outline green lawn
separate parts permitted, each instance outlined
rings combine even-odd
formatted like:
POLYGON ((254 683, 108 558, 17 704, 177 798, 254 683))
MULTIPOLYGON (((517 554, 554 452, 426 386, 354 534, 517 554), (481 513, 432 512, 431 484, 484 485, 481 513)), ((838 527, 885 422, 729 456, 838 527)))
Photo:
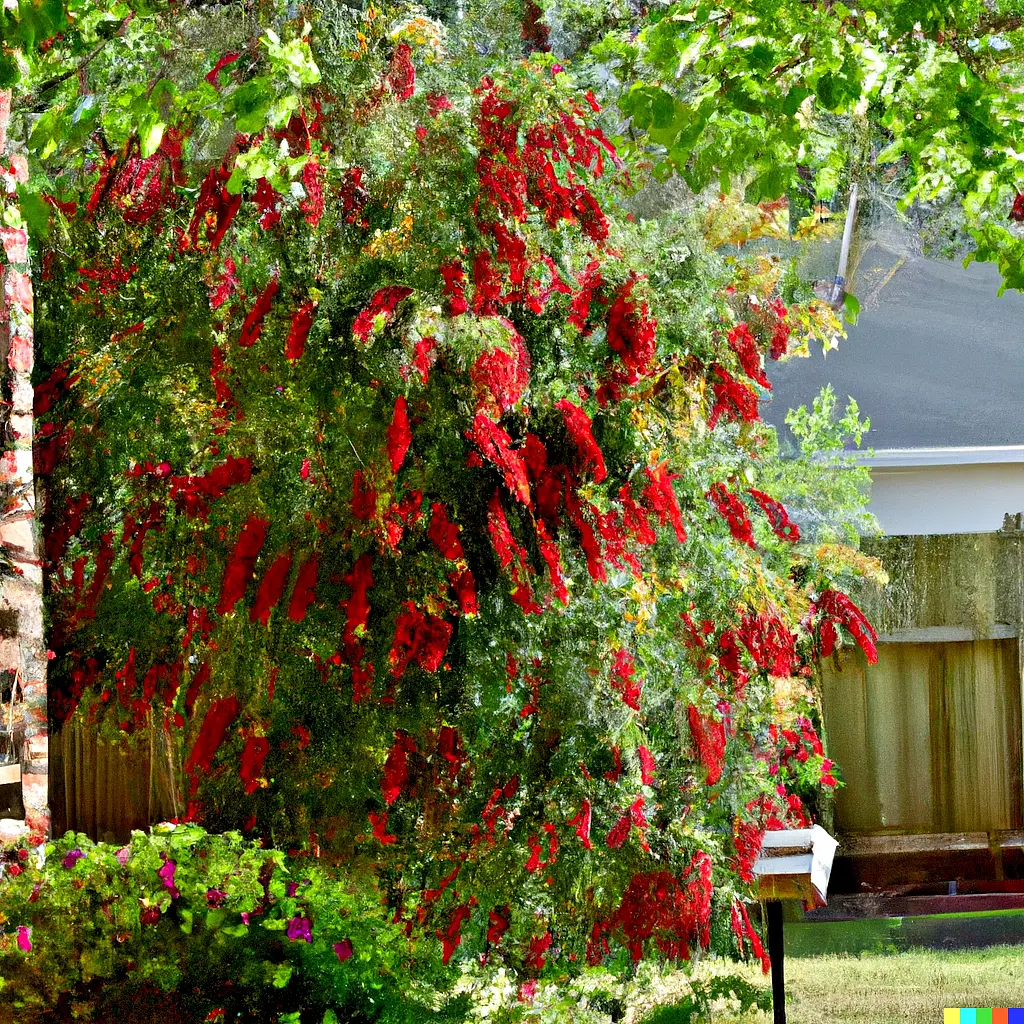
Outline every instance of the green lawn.
MULTIPOLYGON (((835 955, 787 959, 786 965, 788 1024, 924 1024, 931 1021, 941 1024, 943 1007, 1024 1006, 1024 946, 999 946, 986 949, 949 951, 919 950, 891 954, 835 955)), ((770 1014, 753 1014, 747 1020, 761 1024, 772 1020, 770 1014)), ((751 969, 749 979, 756 982, 761 973, 751 969)))

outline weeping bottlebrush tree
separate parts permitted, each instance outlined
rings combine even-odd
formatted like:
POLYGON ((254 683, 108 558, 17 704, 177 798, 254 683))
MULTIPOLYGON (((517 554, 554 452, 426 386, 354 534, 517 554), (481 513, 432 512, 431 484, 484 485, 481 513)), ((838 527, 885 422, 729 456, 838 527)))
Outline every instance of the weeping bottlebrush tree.
MULTIPOLYGON (((415 12, 336 5, 284 12, 106 15, 103 51, 52 90, 30 138, 37 231, 37 473, 44 478, 53 715, 77 716, 108 739, 131 744, 155 729, 170 742, 183 819, 332 859, 349 884, 380 895, 380 919, 403 929, 410 963, 425 969, 481 956, 529 980, 589 964, 689 957, 711 942, 764 954, 743 902, 763 830, 805 823, 818 785, 836 785, 814 728, 813 662, 854 640, 872 657, 872 629, 844 593, 854 574, 833 548, 816 553, 776 499, 758 486, 764 368, 823 315, 780 294, 771 267, 730 274, 688 224, 638 222, 626 211, 645 174, 619 159, 598 99, 518 36, 482 46, 470 11, 448 28, 415 12)), ((167 885, 156 906, 170 914, 175 898, 167 885)))

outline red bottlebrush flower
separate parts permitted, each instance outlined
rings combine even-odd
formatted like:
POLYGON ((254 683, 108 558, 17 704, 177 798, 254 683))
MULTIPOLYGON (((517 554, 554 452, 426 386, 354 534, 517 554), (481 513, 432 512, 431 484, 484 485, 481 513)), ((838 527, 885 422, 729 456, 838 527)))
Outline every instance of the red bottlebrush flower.
POLYGON ((546 961, 545 954, 552 944, 553 940, 552 934, 549 930, 544 935, 532 938, 529 945, 529 950, 524 959, 524 966, 527 970, 539 972, 543 969, 546 961))
POLYGON ((459 572, 449 573, 449 581, 454 589, 459 608, 462 614, 467 616, 476 615, 478 611, 478 605, 474 577, 470 569, 466 569, 459 572))
POLYGON ((646 303, 637 304, 630 296, 638 278, 633 274, 617 295, 609 313, 607 328, 608 345, 618 354, 628 369, 636 374, 644 374, 649 371, 655 354, 656 336, 656 322, 649 317, 646 303))
POLYGON ((783 677, 789 676, 796 660, 795 637, 775 613, 745 616, 738 632, 741 639, 759 668, 763 668, 773 675, 783 677))
POLYGON ((780 299, 773 299, 766 305, 774 321, 771 325, 772 333, 769 355, 774 360, 778 360, 787 354, 790 336, 790 327, 787 321, 788 311, 780 299))
POLYGON ((244 785, 244 790, 247 795, 254 793, 260 786, 259 779, 262 773, 265 759, 269 751, 269 740, 262 736, 251 736, 247 741, 243 750, 240 769, 240 776, 244 785))
POLYGON ((656 541, 657 535, 649 523, 645 511, 635 502, 630 493, 629 485, 625 483, 619 492, 619 500, 623 509, 623 524, 637 542, 643 545, 653 545, 656 541))
POLYGON ((278 277, 273 277, 262 292, 245 320, 238 341, 239 347, 250 347, 258 340, 261 334, 264 320, 270 309, 279 287, 278 277))
POLYGON ((539 841, 537 835, 532 835, 528 843, 531 850, 530 856, 524 866, 524 870, 529 873, 534 873, 545 864, 541 859, 543 848, 539 841))
POLYGON ((229 52, 221 56, 211 71, 205 77, 207 82, 216 87, 218 86, 218 76, 221 70, 239 59, 241 53, 235 52, 229 52))
POLYGON ((241 205, 242 194, 233 195, 228 192, 225 186, 232 172, 223 165, 210 171, 202 183, 189 226, 181 239, 180 247, 183 251, 190 246, 194 248, 198 246, 199 230, 202 225, 206 224, 206 238, 213 250, 218 247, 241 205))
POLYGON ((268 623, 271 612, 282 596, 292 565, 292 552, 285 552, 276 559, 267 570, 261 583, 254 602, 250 610, 250 621, 254 623, 258 621, 265 627, 268 623))
POLYGON ((789 519, 788 514, 783 504, 764 492, 751 488, 748 493, 763 510, 775 535, 781 540, 795 543, 799 541, 800 535, 799 527, 789 519))
POLYGON ((381 784, 382 795, 387 805, 393 804, 409 781, 408 755, 417 753, 416 745, 412 737, 406 732, 400 730, 395 732, 395 742, 391 749, 385 762, 381 784))
POLYGON ((755 339, 748 326, 745 322, 741 322, 728 332, 728 343, 737 356, 745 374, 765 389, 771 390, 771 384, 763 372, 761 353, 757 346, 755 339))
POLYGON ((678 476, 668 472, 667 461, 654 466, 645 468, 645 473, 650 482, 643 493, 653 511, 656 512, 662 525, 671 522, 678 541, 683 544, 687 538, 686 530, 683 525, 680 507, 672 482, 678 476))
POLYGON ((263 546, 270 521, 250 514, 236 542, 235 548, 226 568, 220 599, 216 609, 218 614, 227 614, 244 595, 248 582, 252 576, 256 560, 263 546))
POLYGON ((323 190, 323 182, 326 175, 326 169, 315 159, 310 159, 303 168, 302 179, 306 197, 299 205, 304 214, 304 218, 308 224, 315 227, 319 224, 325 210, 325 204, 323 190))
POLYGON ((583 470, 591 469, 594 481, 599 483, 607 477, 607 473, 602 452, 593 437, 591 420, 582 409, 567 399, 563 399, 556 403, 556 407, 562 412, 567 432, 575 445, 581 460, 583 470))
POLYGON ((373 836, 383 845, 389 845, 397 842, 397 837, 386 832, 389 815, 389 811, 379 812, 370 811, 368 817, 371 824, 373 836))
POLYGON ((351 591, 350 597, 344 604, 346 611, 346 619, 344 641, 347 650, 353 649, 360 641, 369 621, 370 605, 367 596, 368 590, 373 586, 372 567, 372 556, 364 553, 356 562, 352 570, 343 580, 351 591))
POLYGON ((359 342, 366 343, 375 327, 378 317, 383 317, 381 324, 386 324, 392 318, 399 303, 412 294, 413 289, 402 286, 390 286, 378 290, 371 298, 370 302, 357 316, 352 326, 352 334, 359 342))
POLYGON ((395 50, 383 79, 383 87, 400 101, 407 100, 413 96, 416 78, 414 66, 411 59, 412 49, 407 43, 400 43, 395 50))
POLYGON ((298 623, 304 620, 308 608, 315 598, 315 590, 318 573, 318 557, 314 552, 299 570, 293 590, 289 607, 288 616, 291 621, 298 623))
POLYGON ((510 911, 508 905, 492 909, 489 913, 487 935, 487 942, 492 945, 497 945, 510 926, 510 911))
POLYGON ((537 519, 535 523, 537 538, 538 548, 548 568, 548 572, 553 592, 563 605, 568 605, 569 595, 561 563, 561 550, 557 542, 549 534, 542 519, 537 519))
POLYGON ((403 606, 405 610, 396 619, 395 636, 389 656, 392 674, 397 678, 403 675, 410 662, 415 661, 424 671, 435 672, 440 668, 452 633, 452 625, 442 618, 423 613, 411 602, 406 601, 403 606))
POLYGON ((250 459, 240 459, 230 456, 223 463, 214 467, 208 474, 200 475, 174 476, 170 478, 170 496, 175 502, 178 508, 190 517, 195 516, 205 519, 209 510, 209 501, 221 498, 230 488, 247 484, 251 478, 252 466, 250 459))
POLYGON ((487 249, 482 249, 475 255, 473 270, 475 291, 473 308, 475 313, 481 316, 493 316, 497 314, 497 307, 501 294, 501 280, 491 261, 491 254, 487 249))
POLYGON ((297 361, 303 354, 306 342, 313 322, 315 309, 317 304, 310 299, 302 304, 292 317, 291 326, 285 344, 285 358, 292 362, 297 361))
POLYGON ((568 322, 581 331, 585 331, 594 294, 604 284, 600 271, 600 261, 594 259, 579 276, 580 289, 572 300, 568 322))
POLYGON ((592 843, 590 839, 591 820, 592 814, 591 805, 589 799, 584 799, 578 812, 575 816, 567 821, 567 825, 575 828, 576 834, 585 849, 592 850, 592 843))
MULTIPOLYGON (((608 577, 600 544, 592 526, 583 513, 583 506, 575 489, 567 484, 563 493, 567 511, 572 522, 580 534, 580 543, 585 555, 589 574, 595 581, 606 582, 608 577)), ((587 507, 591 514, 600 522, 600 512, 588 502, 587 507)))
POLYGON ((627 812, 621 816, 606 836, 606 845, 612 849, 618 849, 625 843, 628 837, 632 826, 631 815, 627 812))
POLYGON ((468 311, 469 307, 465 295, 464 288, 466 277, 461 262, 453 261, 440 265, 439 270, 444 281, 443 294, 448 300, 448 315, 452 317, 458 316, 468 311))
POLYGON ((533 593, 529 578, 533 571, 527 560, 527 551, 514 539, 497 491, 496 490, 489 504, 488 519, 488 531, 491 536, 492 544, 503 569, 511 567, 511 574, 514 587, 512 598, 526 614, 540 613, 543 609, 533 600, 533 593))
POLYGON ((262 230, 267 231, 281 220, 281 212, 277 205, 283 197, 272 187, 266 178, 260 178, 253 194, 253 201, 261 212, 259 223, 262 230))
POLYGON ((755 422, 759 419, 757 395, 750 386, 735 380, 726 370, 716 364, 712 369, 718 379, 712 381, 712 388, 715 398, 715 403, 707 421, 709 430, 714 430, 723 413, 729 421, 755 422))
POLYGON ((450 560, 460 560, 465 557, 463 548, 459 537, 459 527, 450 521, 445 506, 439 502, 433 502, 431 508, 431 521, 428 530, 428 536, 443 557, 450 560))
POLYGON ((407 403, 404 396, 399 396, 395 402, 392 421, 387 430, 387 447, 390 464, 393 472, 397 473, 411 444, 412 439, 407 410, 407 403))
POLYGON ((436 118, 444 111, 453 109, 453 106, 449 98, 443 93, 432 92, 427 94, 426 100, 430 116, 436 118))
POLYGON ((309 731, 305 726, 298 724, 291 729, 291 733, 297 737, 298 747, 300 751, 309 747, 311 740, 311 736, 309 731))
POLYGON ((214 755, 222 743, 227 730, 239 713, 239 701, 233 696, 218 700, 212 703, 205 716, 196 741, 186 761, 185 772, 192 775, 199 771, 209 772, 214 755))
POLYGON ((428 383, 431 367, 436 359, 437 341, 432 337, 426 337, 415 343, 412 365, 420 376, 421 382, 424 386, 428 383))
POLYGON ((713 786, 720 780, 723 772, 726 741, 725 723, 710 716, 702 716, 695 706, 690 705, 688 711, 690 730, 702 764, 706 770, 706 785, 713 786))
POLYGON ((501 412, 507 412, 519 402, 529 382, 530 376, 531 360, 522 338, 509 321, 501 317, 500 322, 508 328, 510 333, 509 341, 510 351, 497 347, 485 351, 478 356, 470 370, 470 376, 477 394, 477 411, 494 411, 494 406, 501 412))
POLYGON ((468 438, 474 442, 482 455, 502 472, 506 486, 510 493, 527 507, 531 506, 530 488, 526 465, 521 454, 517 451, 510 448, 511 438, 501 427, 486 415, 479 414, 474 417, 472 429, 467 433, 468 438))
POLYGON ((720 515, 727 521, 732 535, 736 540, 747 545, 752 548, 756 546, 752 530, 752 525, 742 500, 736 495, 731 492, 720 482, 715 482, 707 494, 709 498, 715 506, 720 515))
POLYGON ((623 703, 635 710, 640 711, 639 702, 644 680, 634 680, 635 668, 633 655, 624 648, 616 652, 611 671, 611 685, 613 690, 620 694, 623 703))
POLYGON ((877 634, 865 615, 847 595, 833 590, 825 590, 816 604, 825 622, 827 617, 842 625, 848 630, 864 653, 869 663, 873 664, 877 662, 877 634))
POLYGON ((763 840, 764 830, 755 823, 737 816, 734 822, 733 839, 736 855, 733 863, 738 875, 744 882, 751 883, 755 881, 753 866, 759 855, 763 840))
POLYGON ((364 521, 371 518, 376 514, 377 506, 377 491, 366 481, 362 470, 356 470, 353 477, 353 495, 351 501, 352 514, 358 519, 364 521))
POLYGON ((599 204, 590 191, 581 185, 577 185, 574 190, 574 212, 584 234, 593 242, 600 243, 608 237, 609 231, 607 218, 599 204))
POLYGON ((534 51, 549 52, 551 48, 549 42, 550 29, 542 21, 544 12, 534 0, 527 0, 524 10, 521 32, 522 38, 534 51))
POLYGON ((771 961, 763 946, 760 938, 750 922, 745 905, 741 903, 739 905, 748 937, 755 956, 760 960, 763 974, 767 975, 771 970, 771 961))
POLYGON ((653 756, 646 746, 638 745, 638 753, 641 769, 641 779, 643 785, 650 785, 656 773, 656 762, 653 756))
POLYGON ((1015 196, 1009 215, 1010 219, 1016 222, 1024 222, 1024 193, 1018 192, 1015 196))
POLYGON ((471 916, 470 906, 464 905, 454 908, 447 927, 443 933, 440 928, 435 931, 436 936, 441 940, 443 950, 442 963, 446 965, 461 942, 461 924, 471 916))

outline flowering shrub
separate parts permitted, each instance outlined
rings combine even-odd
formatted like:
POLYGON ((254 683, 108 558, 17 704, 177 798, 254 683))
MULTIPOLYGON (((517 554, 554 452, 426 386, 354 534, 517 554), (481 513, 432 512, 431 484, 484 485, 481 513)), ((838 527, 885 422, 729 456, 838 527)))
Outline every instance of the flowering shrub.
MULTIPOLYGON (((739 492, 731 480, 758 482, 764 359, 783 354, 781 299, 771 317, 741 319, 731 273, 684 224, 635 222, 623 204, 644 178, 620 159, 597 99, 545 56, 482 61, 473 40, 419 16, 416 30, 376 12, 308 27, 284 6, 257 46, 199 55, 178 82, 153 154, 120 104, 100 102, 103 132, 81 136, 72 162, 58 138, 35 135, 34 167, 63 205, 45 206, 51 239, 39 285, 39 472, 44 476, 55 714, 78 716, 108 740, 133 744, 159 728, 174 748, 168 782, 182 806, 182 826, 239 831, 296 852, 343 861, 361 931, 338 931, 304 889, 253 905, 290 958, 327 957, 332 979, 375 927, 416 978, 452 979, 460 963, 482 956, 532 986, 588 963, 626 966, 649 956, 681 961, 715 942, 738 954, 728 923, 733 901, 748 894, 750 853, 764 829, 803 823, 817 785, 779 733, 816 709, 810 681, 822 644, 869 635, 845 594, 854 574, 798 547, 784 508, 766 490, 739 492)), ((139 927, 169 928, 167 912, 202 907, 176 845, 145 855, 153 886, 137 906, 139 927)), ((139 17, 124 27, 147 82, 162 66, 139 33, 154 20, 139 17)), ((217 913, 233 908, 234 888, 211 882, 217 913)), ((168 27, 186 45, 198 14, 168 27)), ((87 73, 111 73, 106 51, 87 73)), ((113 873, 107 852, 87 855, 113 873)))

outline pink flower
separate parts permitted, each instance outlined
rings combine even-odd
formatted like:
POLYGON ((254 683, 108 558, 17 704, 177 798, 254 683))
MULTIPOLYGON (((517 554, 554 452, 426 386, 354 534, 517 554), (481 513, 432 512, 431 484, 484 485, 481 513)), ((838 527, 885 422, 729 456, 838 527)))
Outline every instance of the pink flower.
POLYGON ((286 935, 289 940, 294 941, 301 939, 308 943, 312 943, 311 924, 309 918, 302 916, 297 916, 289 919, 286 935))
POLYGON ((130 857, 131 852, 130 847, 126 846, 116 850, 115 856, 119 864, 123 867, 126 865, 130 857))
POLYGON ((164 885, 170 892, 172 899, 179 897, 180 893, 174 882, 176 867, 176 862, 166 857, 164 863, 158 871, 158 875, 161 879, 164 885))
POLYGON ((346 938, 334 944, 333 947, 335 954, 340 962, 346 961, 352 957, 354 952, 352 940, 346 938))
POLYGON ((84 858, 85 854, 79 849, 75 849, 66 854, 62 861, 62 865, 65 869, 69 870, 73 869, 76 862, 80 859, 84 858))
POLYGON ((30 936, 30 928, 26 926, 19 926, 17 930, 17 942, 18 948, 24 952, 30 952, 32 949, 32 944, 30 936))

